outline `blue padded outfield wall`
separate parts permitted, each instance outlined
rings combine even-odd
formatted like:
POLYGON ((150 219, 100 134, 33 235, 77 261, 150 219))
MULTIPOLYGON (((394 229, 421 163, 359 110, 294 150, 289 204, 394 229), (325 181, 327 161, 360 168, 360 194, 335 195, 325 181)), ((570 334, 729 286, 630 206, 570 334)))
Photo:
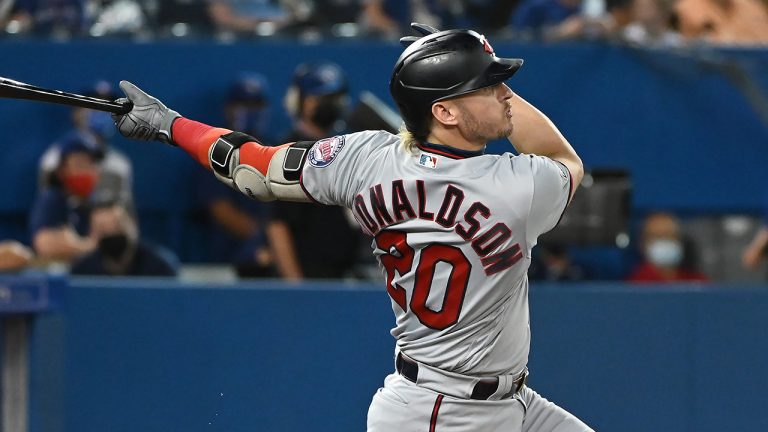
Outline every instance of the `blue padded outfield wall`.
MULTIPOLYGON (((640 211, 662 208, 688 213, 758 212, 765 207, 768 184, 768 129, 751 100, 765 100, 768 89, 768 50, 681 51, 645 50, 602 44, 539 45, 495 42, 498 54, 525 58, 525 66, 510 82, 512 88, 547 112, 582 155, 587 168, 618 168, 630 170, 634 183, 633 209, 640 211), (726 59, 733 61, 729 67, 716 66, 726 59)), ((348 70, 353 96, 367 89, 391 104, 387 88, 390 71, 401 49, 397 43, 340 40, 311 44, 274 40, 229 44, 190 40, 143 43, 93 40, 59 43, 18 40, 0 41, 0 75, 44 86, 79 92, 101 78, 117 83, 121 79, 132 80, 187 117, 218 124, 222 121, 221 109, 228 85, 241 70, 256 70, 268 76, 273 107, 273 136, 279 138, 290 126, 280 104, 294 67, 302 62, 329 58, 348 70)), ((145 235, 178 251, 195 251, 196 242, 188 215, 194 211, 194 196, 189 184, 189 172, 199 169, 183 152, 157 144, 116 140, 116 146, 128 154, 134 164, 136 197, 145 235)), ((45 148, 66 130, 68 108, 29 102, 0 100, 0 141, 4 149, 0 164, 0 214, 4 215, 0 236, 24 239, 25 215, 34 197, 34 165, 45 148)), ((489 150, 496 152, 511 150, 511 146, 496 144, 489 150)))
MULTIPOLYGON (((163 280, 134 281, 119 279, 72 280, 64 310, 39 317, 34 324, 32 361, 32 432, 71 432, 94 431, 128 432, 293 431, 334 432, 364 430, 367 407, 373 393, 392 369, 393 340, 387 333, 393 322, 389 299, 381 285, 319 284, 290 285, 273 282, 214 286, 182 284, 163 280)), ((766 399, 768 392, 768 337, 768 291, 763 287, 707 286, 547 285, 533 284, 531 294, 532 353, 530 386, 583 418, 598 431, 649 432, 747 432, 768 430, 766 399)))

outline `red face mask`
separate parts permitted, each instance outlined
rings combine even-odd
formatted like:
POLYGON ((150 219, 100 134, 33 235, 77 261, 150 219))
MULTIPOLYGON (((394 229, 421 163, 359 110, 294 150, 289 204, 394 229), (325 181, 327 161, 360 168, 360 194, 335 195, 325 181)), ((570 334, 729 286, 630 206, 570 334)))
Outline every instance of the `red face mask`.
POLYGON ((83 174, 72 174, 64 176, 63 181, 65 189, 71 194, 81 198, 89 196, 94 189, 98 178, 96 174, 90 173, 83 174))

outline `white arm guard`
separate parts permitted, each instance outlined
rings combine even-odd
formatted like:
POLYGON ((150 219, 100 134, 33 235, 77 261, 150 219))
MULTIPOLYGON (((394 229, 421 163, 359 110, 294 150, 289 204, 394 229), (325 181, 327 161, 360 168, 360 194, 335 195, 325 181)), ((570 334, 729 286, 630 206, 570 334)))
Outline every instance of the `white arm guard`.
POLYGON ((249 165, 240 163, 240 147, 247 142, 259 142, 254 138, 238 132, 233 132, 219 138, 211 147, 209 153, 209 163, 215 175, 220 181, 250 197, 262 201, 271 201, 276 199, 287 201, 312 202, 301 186, 299 181, 308 150, 314 143, 310 142, 300 142, 281 148, 273 154, 269 162, 266 174, 261 173, 258 169, 249 165))

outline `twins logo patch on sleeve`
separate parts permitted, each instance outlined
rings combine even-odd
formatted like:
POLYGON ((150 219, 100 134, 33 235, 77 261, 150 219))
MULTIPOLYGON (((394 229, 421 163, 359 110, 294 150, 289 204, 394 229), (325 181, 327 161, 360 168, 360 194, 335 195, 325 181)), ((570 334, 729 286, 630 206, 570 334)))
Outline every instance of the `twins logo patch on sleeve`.
POLYGON ((308 159, 311 165, 319 168, 323 168, 329 165, 336 157, 344 146, 344 136, 335 136, 317 141, 310 150, 308 159))

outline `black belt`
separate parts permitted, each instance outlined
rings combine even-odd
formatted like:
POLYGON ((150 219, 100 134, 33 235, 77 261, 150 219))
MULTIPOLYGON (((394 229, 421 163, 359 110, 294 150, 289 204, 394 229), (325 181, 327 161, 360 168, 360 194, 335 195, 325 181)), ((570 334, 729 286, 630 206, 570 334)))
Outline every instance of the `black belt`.
MULTIPOLYGON (((477 400, 486 400, 497 391, 499 384, 499 379, 495 377, 481 379, 474 387, 470 399, 477 400)), ((396 368, 398 373, 407 379, 412 382, 417 383, 419 365, 418 363, 398 353, 396 360, 396 368)), ((527 382, 527 372, 520 375, 513 384, 512 389, 506 394, 499 399, 506 399, 515 395, 522 387, 527 382)))

